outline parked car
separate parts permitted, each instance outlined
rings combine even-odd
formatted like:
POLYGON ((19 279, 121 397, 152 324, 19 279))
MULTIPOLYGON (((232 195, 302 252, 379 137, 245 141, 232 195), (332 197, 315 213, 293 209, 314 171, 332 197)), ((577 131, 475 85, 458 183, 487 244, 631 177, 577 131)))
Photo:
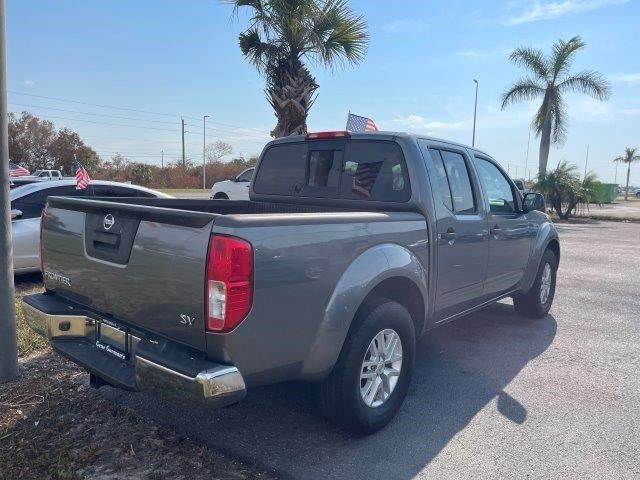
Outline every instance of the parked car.
MULTIPOLYGON (((57 170, 37 170, 30 176, 38 181, 61 180, 64 178, 61 171, 57 170)), ((71 176, 66 178, 72 178, 71 176)))
POLYGON ((41 213, 49 196, 72 196, 84 198, 91 197, 139 197, 172 198, 167 195, 140 186, 103 181, 91 181, 86 190, 76 190, 75 180, 62 180, 54 182, 36 182, 10 190, 13 245, 13 253, 14 273, 36 272, 40 270, 40 253, 39 244, 40 222, 41 213))
POLYGON ((32 327, 50 340, 55 350, 90 371, 90 383, 96 387, 107 384, 127 390, 155 392, 178 400, 184 407, 194 400, 220 406, 240 401, 251 386, 294 380, 317 382, 320 408, 332 420, 359 433, 370 433, 386 425, 400 408, 410 383, 417 338, 430 329, 509 296, 513 298, 515 309, 525 317, 543 317, 549 312, 554 296, 561 247, 553 223, 540 210, 544 200, 538 192, 522 196, 504 170, 485 152, 456 143, 399 133, 326 132, 275 139, 264 148, 250 188, 250 201, 154 199, 145 198, 98 201, 76 198, 50 198, 43 217, 43 256, 46 293, 24 298, 24 314, 32 327))
POLYGON ((210 198, 215 199, 248 200, 249 200, 249 189, 255 168, 252 167, 245 170, 238 175, 228 180, 217 182, 212 186, 210 198))

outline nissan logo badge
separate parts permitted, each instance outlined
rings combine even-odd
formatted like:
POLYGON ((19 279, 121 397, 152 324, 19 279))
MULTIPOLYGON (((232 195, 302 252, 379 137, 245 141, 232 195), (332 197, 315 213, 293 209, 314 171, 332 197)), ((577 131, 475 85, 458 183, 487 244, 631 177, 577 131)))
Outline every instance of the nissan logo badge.
POLYGON ((113 226, 115 224, 115 220, 112 214, 107 214, 104 218, 103 222, 103 226, 105 230, 110 230, 113 226))

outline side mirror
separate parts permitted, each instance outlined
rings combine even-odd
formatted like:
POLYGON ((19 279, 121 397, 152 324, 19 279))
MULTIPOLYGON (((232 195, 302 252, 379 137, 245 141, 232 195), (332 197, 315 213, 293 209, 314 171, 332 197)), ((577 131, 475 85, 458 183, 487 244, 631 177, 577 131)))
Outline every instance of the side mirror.
POLYGON ((238 180, 236 176, 232 176, 229 180, 233 182, 238 182, 238 180))
POLYGON ((545 212, 545 201, 544 196, 540 193, 535 192, 531 192, 524 195, 523 204, 523 209, 525 213, 536 210, 543 212, 545 212))
POLYGON ((16 209, 12 209, 11 212, 11 220, 14 220, 19 219, 22 217, 23 213, 21 210, 16 209))

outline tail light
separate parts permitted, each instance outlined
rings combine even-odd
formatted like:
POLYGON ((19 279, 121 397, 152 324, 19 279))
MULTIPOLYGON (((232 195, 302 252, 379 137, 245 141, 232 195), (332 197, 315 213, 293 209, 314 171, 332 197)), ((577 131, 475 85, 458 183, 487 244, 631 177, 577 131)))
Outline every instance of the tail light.
POLYGON ((345 138, 350 136, 349 131, 323 131, 321 132, 315 132, 305 134, 305 140, 318 139, 345 138))
POLYGON ((207 258, 206 275, 205 307, 206 317, 206 330, 220 332, 227 332, 235 328, 247 315, 252 305, 253 283, 253 253, 251 244, 236 237, 213 235, 210 240, 207 258))
POLYGON ((40 250, 39 254, 40 258, 40 271, 44 273, 44 251, 43 236, 44 222, 46 215, 46 205, 41 214, 40 221, 39 242, 39 246, 40 250))

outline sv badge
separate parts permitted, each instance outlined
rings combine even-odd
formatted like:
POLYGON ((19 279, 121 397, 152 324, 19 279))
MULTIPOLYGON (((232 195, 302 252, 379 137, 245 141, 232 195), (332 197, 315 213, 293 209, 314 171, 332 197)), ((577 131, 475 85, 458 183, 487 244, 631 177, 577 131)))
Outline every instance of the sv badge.
POLYGON ((180 314, 180 323, 184 325, 186 325, 190 327, 194 325, 195 319, 195 318, 185 314, 180 314))

